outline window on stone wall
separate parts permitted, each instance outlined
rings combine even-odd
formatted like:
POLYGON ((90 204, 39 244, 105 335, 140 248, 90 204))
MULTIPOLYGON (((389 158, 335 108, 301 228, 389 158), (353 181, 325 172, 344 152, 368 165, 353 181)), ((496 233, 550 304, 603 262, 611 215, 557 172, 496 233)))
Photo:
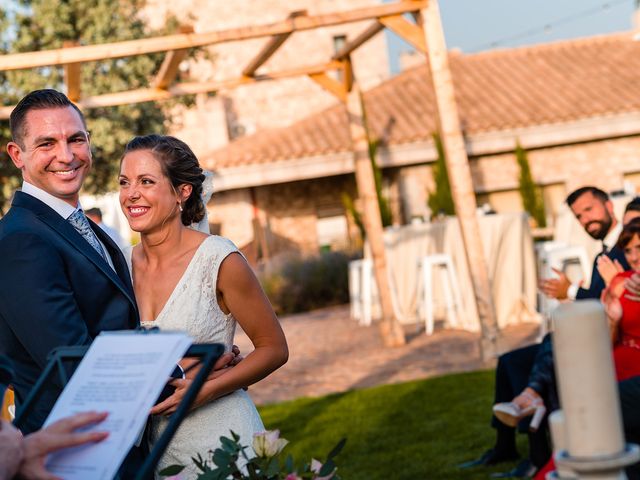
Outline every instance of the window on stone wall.
POLYGON ((335 204, 317 206, 317 212, 316 231, 318 244, 320 251, 332 251, 344 249, 348 246, 349 241, 348 222, 344 210, 341 205, 335 204))
MULTIPOLYGON (((333 46, 334 54, 341 50, 347 42, 347 36, 343 34, 339 35, 333 35, 333 46)), ((343 80, 342 69, 336 72, 332 72, 332 74, 336 80, 341 81, 343 80)))
POLYGON ((211 234, 214 235, 221 235, 222 227, 222 223, 214 222, 210 222, 209 225, 209 229, 211 234))
POLYGON ((555 183, 551 184, 545 185, 542 188, 543 197, 547 222, 547 226, 553 226, 557 217, 561 210, 565 201, 567 194, 565 183, 555 183))
POLYGON ((488 204, 488 209, 498 213, 521 212, 523 211, 522 203, 520 195, 518 189, 506 190, 492 192, 487 192, 476 195, 478 207, 483 207, 488 204))
MULTIPOLYGON (((476 195, 477 204, 480 208, 487 204, 490 209, 498 213, 521 212, 524 210, 520 193, 518 189, 513 189, 494 192, 485 192, 476 195)), ((542 186, 542 194, 548 226, 553 226, 554 219, 556 218, 565 200, 567 193, 565 183, 554 183, 542 186)))
POLYGON ((628 172, 630 173, 625 173, 623 178, 624 180, 624 186, 625 186, 624 190, 630 192, 631 194, 631 190, 634 190, 634 194, 640 193, 640 172, 628 172))

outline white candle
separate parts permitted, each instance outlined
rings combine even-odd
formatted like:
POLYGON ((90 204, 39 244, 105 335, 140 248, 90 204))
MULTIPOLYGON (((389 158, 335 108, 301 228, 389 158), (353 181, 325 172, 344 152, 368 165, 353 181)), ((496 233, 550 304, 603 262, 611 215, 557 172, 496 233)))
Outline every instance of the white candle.
MULTIPOLYGON (((551 413, 548 418, 549 425, 553 444, 554 456, 559 452, 567 449, 566 440, 566 428, 563 410, 559 409, 551 413)), ((547 474, 547 479, 559 478, 562 479, 573 479, 578 477, 569 469, 560 465, 556 464, 556 469, 557 473, 555 476, 551 474, 547 474)))
POLYGON ((571 457, 578 458, 589 458, 621 454, 625 446, 621 422, 621 417, 607 321, 601 302, 594 300, 587 300, 560 305, 554 313, 555 329, 553 336, 555 364, 561 405, 565 416, 566 447, 571 457))

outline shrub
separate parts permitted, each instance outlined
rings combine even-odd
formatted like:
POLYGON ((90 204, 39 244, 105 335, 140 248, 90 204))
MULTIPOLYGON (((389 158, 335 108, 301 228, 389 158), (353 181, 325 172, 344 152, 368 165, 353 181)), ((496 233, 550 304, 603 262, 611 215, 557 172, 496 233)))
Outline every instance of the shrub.
POLYGON ((261 283, 277 314, 286 314, 307 311, 323 307, 345 303, 349 302, 348 281, 348 263, 356 256, 341 252, 324 252, 316 256, 303 257, 296 255, 284 258, 263 269, 258 275, 261 283))

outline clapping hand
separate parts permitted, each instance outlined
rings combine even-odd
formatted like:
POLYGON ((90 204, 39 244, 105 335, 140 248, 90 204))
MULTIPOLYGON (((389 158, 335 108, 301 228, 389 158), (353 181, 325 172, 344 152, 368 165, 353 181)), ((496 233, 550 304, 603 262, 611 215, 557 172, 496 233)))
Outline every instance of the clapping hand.
POLYGON ((611 287, 607 287, 603 291, 600 299, 605 309, 612 342, 616 342, 618 335, 618 327, 623 315, 623 311, 621 303, 618 296, 614 294, 611 287))
POLYGON ((597 258, 596 265, 597 269, 604 281, 605 285, 609 285, 612 279, 619 273, 623 272, 624 269, 617 259, 613 260, 606 255, 601 255, 597 258))
POLYGON ((539 282, 539 288, 547 297, 554 298, 559 300, 566 299, 568 290, 571 284, 568 278, 564 272, 554 268, 552 268, 553 272, 559 277, 557 278, 544 279, 539 282))

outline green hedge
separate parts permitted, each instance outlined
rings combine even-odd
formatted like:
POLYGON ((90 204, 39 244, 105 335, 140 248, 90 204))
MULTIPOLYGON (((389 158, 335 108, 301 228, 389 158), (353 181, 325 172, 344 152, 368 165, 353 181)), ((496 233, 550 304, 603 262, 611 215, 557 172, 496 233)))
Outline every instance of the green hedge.
POLYGON ((262 269, 258 274, 259 279, 277 314, 286 314, 302 312, 333 305, 343 304, 349 302, 348 281, 348 264, 350 260, 355 259, 355 255, 343 252, 324 252, 319 255, 305 257, 294 255, 282 259, 262 269))

